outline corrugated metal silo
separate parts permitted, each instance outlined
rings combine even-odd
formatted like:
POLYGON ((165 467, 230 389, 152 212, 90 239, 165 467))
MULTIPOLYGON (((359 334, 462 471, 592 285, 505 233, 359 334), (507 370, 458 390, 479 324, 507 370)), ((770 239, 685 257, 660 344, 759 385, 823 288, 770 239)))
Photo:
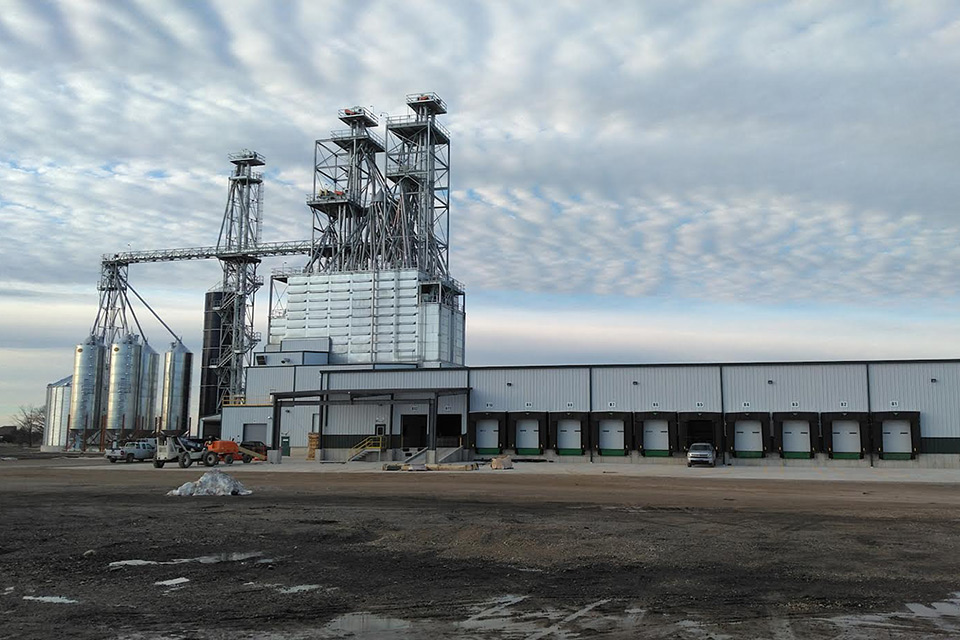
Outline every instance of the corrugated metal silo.
POLYGON ((142 349, 138 335, 127 334, 111 345, 110 356, 110 372, 108 389, 107 428, 114 440, 122 432, 135 431, 137 423, 137 407, 140 395, 139 389, 142 349))
POLYGON ((151 432, 155 430, 155 425, 159 370, 159 354, 149 344, 145 343, 142 349, 138 408, 137 429, 151 432))
POLYGON ((42 451, 57 451, 62 450, 68 445, 68 419, 71 400, 72 376, 68 376, 47 386, 46 403, 46 415, 42 451))
POLYGON ((104 385, 103 381, 105 357, 105 347, 97 337, 91 335, 82 343, 76 346, 70 410, 70 429, 78 434, 84 431, 99 431, 102 413, 101 406, 106 404, 103 397, 104 385))
POLYGON ((186 431, 189 426, 189 396, 191 384, 192 368, 192 353, 180 342, 174 342, 164 356, 162 401, 161 416, 161 428, 165 431, 186 431))

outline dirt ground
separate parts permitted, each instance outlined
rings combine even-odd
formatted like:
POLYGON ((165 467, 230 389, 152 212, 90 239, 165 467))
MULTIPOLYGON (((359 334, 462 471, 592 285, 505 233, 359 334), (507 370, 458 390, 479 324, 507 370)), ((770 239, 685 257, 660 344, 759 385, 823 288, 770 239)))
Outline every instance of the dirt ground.
POLYGON ((148 465, 105 467, 97 460, 0 461, 0 638, 574 638, 952 638, 960 635, 960 496, 958 485, 719 479, 698 477, 695 469, 683 478, 637 478, 600 475, 398 473, 340 474, 250 472, 237 465, 227 470, 255 492, 247 497, 167 498, 165 492, 199 476, 203 469, 154 469, 148 465))

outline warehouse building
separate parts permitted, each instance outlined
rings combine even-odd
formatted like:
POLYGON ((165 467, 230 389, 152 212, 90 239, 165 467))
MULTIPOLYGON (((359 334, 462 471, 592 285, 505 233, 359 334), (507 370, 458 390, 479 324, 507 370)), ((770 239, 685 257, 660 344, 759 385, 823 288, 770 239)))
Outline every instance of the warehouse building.
POLYGON ((521 457, 556 460, 652 463, 681 458, 692 442, 711 442, 730 464, 770 464, 850 461, 854 464, 879 464, 899 461, 922 466, 955 466, 960 447, 960 360, 783 363, 500 367, 436 367, 388 365, 327 365, 329 339, 287 341, 269 348, 249 371, 248 392, 261 400, 224 407, 224 437, 263 440, 276 446, 285 435, 293 447, 306 447, 311 433, 317 434, 323 460, 371 459, 371 453, 382 459, 457 459, 506 453, 521 457), (385 438, 377 448, 353 449, 373 435, 385 438))

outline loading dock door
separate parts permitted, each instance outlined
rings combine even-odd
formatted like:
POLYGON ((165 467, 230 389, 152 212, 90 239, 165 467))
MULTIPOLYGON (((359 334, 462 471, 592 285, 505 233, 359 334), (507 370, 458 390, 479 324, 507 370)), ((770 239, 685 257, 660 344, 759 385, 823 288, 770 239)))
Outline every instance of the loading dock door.
POLYGON ((527 455, 538 455, 542 453, 540 447, 540 434, 539 436, 540 422, 536 419, 521 419, 516 421, 516 450, 518 454, 527 455))
POLYGON ((625 455, 624 421, 620 419, 601 419, 599 422, 599 434, 598 445, 601 455, 625 455))
POLYGON ((757 420, 738 420, 735 424, 734 450, 735 456, 740 458, 753 457, 763 457, 763 442, 762 423, 757 420))
POLYGON ((643 438, 644 454, 647 456, 665 456, 669 455, 669 429, 667 420, 655 420, 645 420, 643 428, 643 438))
POLYGON ((253 424, 243 424, 243 441, 258 441, 266 443, 267 441, 267 424, 263 423, 253 424))
POLYGON ((895 420, 883 420, 882 425, 882 458, 889 459, 909 458, 912 450, 911 426, 909 420, 895 420))
POLYGON ((583 451, 582 446, 582 424, 580 420, 568 419, 560 419, 557 424, 557 450, 560 455, 582 455, 583 451))
POLYGON ((784 458, 809 458, 811 450, 810 423, 806 420, 784 420, 782 424, 782 449, 784 458))
POLYGON ((858 421, 852 420, 835 420, 832 424, 833 458, 859 459, 861 456, 861 446, 860 425, 858 421))
POLYGON ((476 422, 476 447, 477 453, 492 455, 500 454, 500 443, 499 434, 500 424, 498 419, 483 419, 476 422))

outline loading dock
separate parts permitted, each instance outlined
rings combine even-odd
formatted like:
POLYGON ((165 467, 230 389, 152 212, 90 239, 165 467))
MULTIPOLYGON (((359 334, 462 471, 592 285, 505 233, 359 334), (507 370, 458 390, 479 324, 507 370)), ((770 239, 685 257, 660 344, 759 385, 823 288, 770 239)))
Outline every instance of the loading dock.
POLYGON ((677 433, 678 415, 674 412, 636 412, 634 416, 634 430, 636 445, 644 457, 669 457, 673 451, 677 451, 677 433))
POLYGON ((778 412, 773 414, 772 424, 775 450, 779 452, 781 458, 796 459, 811 459, 818 449, 819 441, 819 429, 820 415, 815 412, 778 412))
POLYGON ((729 451, 734 458, 762 458, 769 449, 770 419, 770 414, 757 412, 735 412, 725 414, 726 438, 729 451))
POLYGON ((549 434, 549 440, 558 455, 583 455, 588 447, 589 431, 587 427, 589 415, 585 412, 562 412, 560 413, 550 413, 549 418, 550 425, 549 434))
POLYGON ((598 412, 591 414, 591 439, 599 454, 603 456, 626 456, 632 448, 633 429, 632 414, 627 412, 598 412))
POLYGON ((870 417, 873 431, 873 444, 881 459, 890 460, 907 460, 915 458, 920 449, 920 412, 912 411, 900 411, 896 412, 873 412, 870 417))
POLYGON ((691 444, 698 442, 709 443, 714 445, 715 450, 721 450, 723 441, 723 421, 721 413, 707 412, 679 412, 677 429, 680 451, 686 452, 691 444))
POLYGON ((403 414, 400 416, 401 428, 401 448, 418 450, 427 447, 427 416, 420 414, 403 414))
POLYGON ((508 414, 508 432, 507 449, 514 449, 517 455, 541 455, 546 447, 547 433, 547 412, 519 412, 508 414))
POLYGON ((469 414, 468 425, 468 436, 473 445, 475 452, 479 455, 499 455, 506 446, 506 414, 501 412, 478 412, 469 414))
POLYGON ((864 412, 833 412, 821 414, 821 429, 824 442, 824 448, 832 459, 862 459, 869 448, 868 414, 864 412))

